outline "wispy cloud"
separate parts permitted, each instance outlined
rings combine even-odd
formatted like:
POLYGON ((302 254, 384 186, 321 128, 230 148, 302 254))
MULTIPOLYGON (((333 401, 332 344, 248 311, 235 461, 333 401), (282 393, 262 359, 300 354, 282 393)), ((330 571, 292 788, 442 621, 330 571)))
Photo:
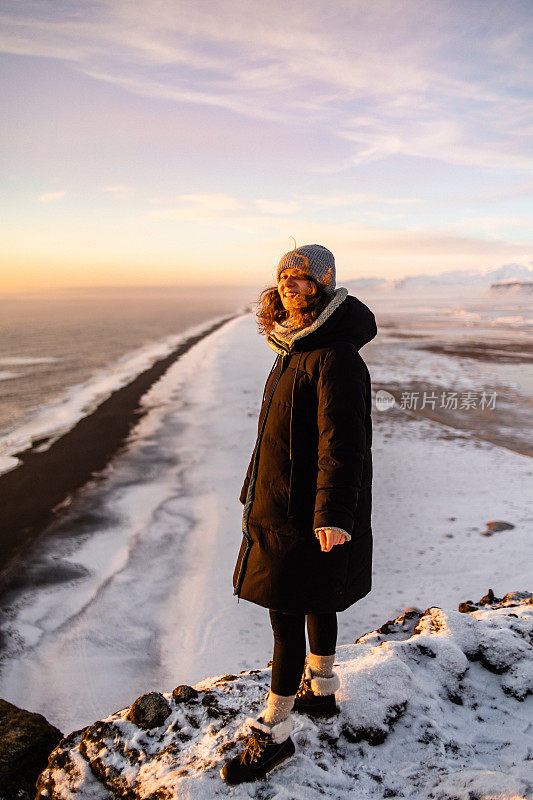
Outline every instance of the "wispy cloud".
POLYGON ((256 205, 261 213, 273 215, 289 215, 297 213, 300 209, 300 205, 294 201, 280 201, 264 199, 256 199, 256 205))
POLYGON ((120 185, 113 185, 104 187, 102 191, 107 194, 118 199, 127 199, 131 198, 135 195, 136 191, 133 187, 120 185))
POLYGON ((476 197, 476 201, 488 203, 497 202, 504 200, 533 196, 533 183, 530 183, 524 184, 517 184, 508 188, 503 191, 486 193, 481 196, 476 197))
MULTIPOLYGON (((493 168, 512 168, 520 170, 533 170, 533 158, 529 152, 510 152, 505 145, 511 137, 500 136, 499 141, 483 142, 468 136, 459 120, 431 119, 406 120, 397 120, 395 125, 385 111, 383 115, 364 125, 355 124, 352 129, 346 128, 340 132, 341 136, 351 142, 356 148, 351 160, 353 164, 362 164, 395 156, 405 156, 429 158, 464 166, 489 166, 493 168)), ((499 126, 494 122, 493 133, 497 133, 499 126)))
POLYGON ((242 206, 236 198, 222 193, 215 194, 183 194, 178 199, 179 205, 162 207, 150 212, 151 216, 163 219, 186 220, 206 220, 231 215, 241 210, 242 206))
POLYGON ((50 192, 41 194, 38 199, 42 203, 48 203, 60 200, 64 198, 68 194, 64 189, 60 191, 50 192))
POLYGON ((288 6, 279 0, 262 7, 253 0, 241 0, 221 21, 221 5, 212 0, 188 6, 186 15, 181 7, 152 0, 104 0, 96 5, 79 3, 74 14, 70 7, 57 7, 52 17, 47 6, 35 1, 22 4, 11 2, 0 16, 2 51, 69 60, 89 76, 115 84, 133 93, 175 101, 222 107, 240 115, 279 121, 285 124, 328 126, 353 146, 352 157, 345 163, 357 165, 399 156, 433 159, 455 164, 531 169, 533 161, 522 129, 515 124, 517 117, 525 121, 532 108, 526 98, 531 87, 530 51, 533 22, 526 4, 510 4, 503 15, 500 0, 458 4, 449 0, 430 6, 420 0, 399 4, 386 0, 340 0, 332 7, 323 0, 301 0, 288 6))
POLYGON ((460 223, 456 223, 454 227, 457 231, 466 230, 471 230, 477 232, 484 231, 489 239, 499 235, 498 232, 500 229, 509 230, 522 228, 530 233, 533 229, 533 217, 531 216, 515 216, 511 217, 507 216, 469 216, 462 219, 460 223))
POLYGON ((186 81, 178 80, 172 83, 148 78, 144 76, 134 77, 124 75, 122 69, 115 71, 106 72, 92 69, 84 69, 83 72, 88 76, 95 79, 116 85, 135 94, 166 100, 178 103, 186 103, 216 107, 228 110, 240 115, 254 118, 265 119, 281 122, 285 119, 284 115, 275 109, 248 102, 247 98, 239 91, 232 92, 228 90, 219 94, 215 89, 208 91, 199 87, 189 85, 186 81))
POLYGON ((366 204, 407 205, 421 203, 420 198, 414 197, 388 197, 383 195, 359 193, 339 195, 334 196, 324 195, 304 195, 302 199, 318 206, 329 207, 336 207, 366 204))

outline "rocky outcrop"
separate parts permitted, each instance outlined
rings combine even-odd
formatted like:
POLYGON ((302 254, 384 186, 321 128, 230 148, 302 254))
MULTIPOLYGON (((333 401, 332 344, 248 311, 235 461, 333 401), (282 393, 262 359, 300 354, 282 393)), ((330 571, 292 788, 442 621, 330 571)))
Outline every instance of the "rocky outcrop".
POLYGON ((36 780, 46 764, 49 755, 64 735, 41 715, 21 709, 0 698, 0 800, 32 800, 35 795, 36 780))
MULTIPOLYGON (((412 608, 351 644, 338 647, 336 668, 342 684, 337 695, 340 715, 328 720, 314 720, 295 713, 296 755, 258 784, 234 791, 238 797, 298 797, 343 799, 347 797, 367 798, 404 797, 413 800, 515 800, 528 797, 533 788, 528 768, 533 750, 530 721, 533 702, 533 596, 527 592, 512 592, 498 599, 491 590, 479 602, 465 601, 457 611, 412 608)), ((38 800, 160 800, 227 797, 229 791, 218 775, 222 763, 237 752, 246 733, 244 719, 260 712, 270 680, 269 668, 208 679, 192 687, 180 686, 170 693, 153 692, 138 699, 133 705, 65 738, 54 751, 38 782, 38 800)))

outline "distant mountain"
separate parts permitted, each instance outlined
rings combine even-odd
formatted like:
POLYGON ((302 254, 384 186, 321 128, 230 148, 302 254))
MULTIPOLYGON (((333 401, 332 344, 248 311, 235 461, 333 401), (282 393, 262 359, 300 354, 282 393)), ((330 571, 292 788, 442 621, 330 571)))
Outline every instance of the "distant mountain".
POLYGON ((490 284, 490 294, 522 294, 526 295, 533 294, 533 281, 507 280, 500 281, 490 284))
POLYGON ((528 282, 533 281, 533 268, 522 264, 510 263, 497 268, 484 271, 476 270, 456 270, 434 274, 425 274, 409 275, 402 278, 392 279, 368 277, 345 281, 351 288, 362 290, 366 289, 389 290, 420 289, 436 287, 445 287, 462 286, 488 288, 497 282, 509 281, 528 282))
POLYGON ((372 289, 381 288, 385 281, 385 279, 381 278, 361 278, 357 279, 349 280, 343 282, 345 285, 355 289, 372 289))

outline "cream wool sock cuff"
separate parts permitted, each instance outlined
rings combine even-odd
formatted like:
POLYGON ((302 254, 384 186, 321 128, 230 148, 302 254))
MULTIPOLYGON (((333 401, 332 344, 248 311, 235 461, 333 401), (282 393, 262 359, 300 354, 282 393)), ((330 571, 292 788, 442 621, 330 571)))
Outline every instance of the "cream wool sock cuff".
POLYGON ((307 659, 307 663, 311 670, 314 676, 316 676, 328 678, 332 676, 333 672, 333 666, 335 658, 335 654, 325 656, 309 653, 307 659))
POLYGON ((267 703, 265 711, 261 715, 265 723, 269 725, 274 725, 288 718, 294 705, 295 695, 287 696, 278 695, 270 691, 267 697, 267 703))
POLYGON ((276 744, 280 744, 288 738, 294 727, 294 721, 292 715, 289 714, 287 718, 276 724, 266 724, 260 720, 264 719, 262 714, 256 719, 249 717, 245 720, 245 724, 252 730, 257 729, 270 734, 273 740, 276 744))

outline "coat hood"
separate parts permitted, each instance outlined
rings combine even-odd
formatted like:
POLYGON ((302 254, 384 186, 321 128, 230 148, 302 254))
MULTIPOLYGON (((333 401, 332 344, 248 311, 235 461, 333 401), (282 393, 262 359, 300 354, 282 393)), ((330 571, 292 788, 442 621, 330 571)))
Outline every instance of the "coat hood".
POLYGON ((273 331, 267 338, 267 343, 277 354, 284 355, 289 353, 315 349, 328 346, 334 342, 341 340, 351 342, 358 350, 374 338, 378 332, 374 314, 365 304, 356 297, 349 294, 347 288, 341 287, 336 290, 332 299, 313 324, 294 333, 290 341, 286 341, 273 331))

